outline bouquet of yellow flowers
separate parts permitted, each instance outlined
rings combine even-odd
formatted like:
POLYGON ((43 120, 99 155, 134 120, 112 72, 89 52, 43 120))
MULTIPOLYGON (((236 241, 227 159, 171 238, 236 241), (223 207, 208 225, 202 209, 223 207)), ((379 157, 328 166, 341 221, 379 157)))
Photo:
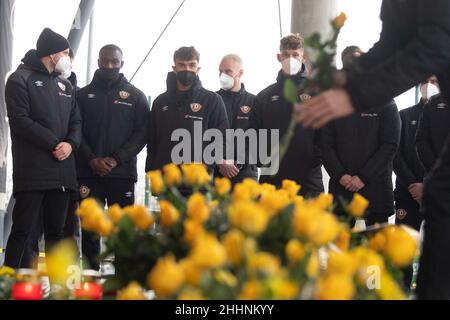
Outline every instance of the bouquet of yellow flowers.
MULTIPOLYGON (((83 226, 106 237, 107 254, 114 254, 115 275, 109 281, 109 287, 119 291, 118 299, 142 299, 144 289, 153 290, 157 299, 384 299, 405 299, 398 275, 399 269, 409 264, 416 254, 417 243, 402 227, 390 226, 368 236, 359 236, 358 241, 351 241, 353 233, 348 223, 339 221, 332 212, 333 195, 323 194, 313 199, 305 199, 297 194, 301 187, 292 181, 285 180, 280 189, 248 179, 231 188, 231 182, 225 178, 211 179, 203 165, 184 165, 180 168, 170 163, 160 171, 148 172, 152 193, 159 197, 160 211, 151 213, 138 206, 124 208, 112 207, 105 214, 91 198, 83 201, 79 211, 83 226), (193 193, 185 199, 177 189, 183 185, 191 186, 193 193)), ((349 216, 360 217, 367 208, 368 201, 358 194, 348 206, 349 216)))

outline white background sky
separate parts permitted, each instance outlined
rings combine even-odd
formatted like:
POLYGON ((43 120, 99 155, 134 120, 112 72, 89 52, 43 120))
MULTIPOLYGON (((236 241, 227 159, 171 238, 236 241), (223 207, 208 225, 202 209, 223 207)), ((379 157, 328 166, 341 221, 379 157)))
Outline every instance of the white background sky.
MULTIPOLYGON (((244 59, 245 74, 243 80, 250 92, 257 93, 275 81, 280 66, 276 58, 280 37, 277 0, 187 0, 185 4, 132 83, 153 98, 165 91, 165 83, 167 72, 171 70, 173 53, 179 46, 194 45, 201 53, 201 79, 205 87, 211 90, 218 90, 218 65, 223 55, 233 52, 239 54, 244 59)), ((143 0, 97 0, 95 10, 94 49, 93 72, 96 68, 97 51, 105 44, 114 43, 123 48, 125 64, 123 71, 126 77, 130 78, 149 49, 180 3, 180 0, 153 1, 143 0)), ((50 27, 55 31, 67 36, 80 1, 76 0, 16 0, 14 30, 13 70, 19 64, 21 59, 28 49, 35 48, 36 41, 43 28, 50 27)), ((379 16, 381 0, 339 0, 339 10, 347 13, 348 19, 339 39, 339 53, 346 45, 359 45, 363 50, 367 50, 378 40, 381 27, 379 16)), ((74 70, 79 78, 79 86, 86 85, 87 54, 87 29, 77 56, 74 70)), ((283 36, 290 32, 291 0, 281 0, 283 36)), ((414 89, 396 99, 399 109, 414 105, 414 89)), ((141 168, 146 157, 141 155, 138 160, 141 168)))

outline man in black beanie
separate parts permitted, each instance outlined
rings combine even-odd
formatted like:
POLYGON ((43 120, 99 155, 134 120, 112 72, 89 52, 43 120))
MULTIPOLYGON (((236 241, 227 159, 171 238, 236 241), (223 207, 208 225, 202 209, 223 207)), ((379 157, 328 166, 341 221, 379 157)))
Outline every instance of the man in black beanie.
POLYGON ((29 51, 22 60, 22 64, 18 68, 9 78, 6 85, 5 94, 8 115, 11 132, 13 164, 13 191, 16 202, 13 212, 13 224, 6 248, 5 265, 15 268, 25 268, 32 267, 34 256, 31 243, 34 239, 34 232, 39 222, 39 218, 43 220, 46 251, 63 238, 63 231, 69 199, 69 190, 77 191, 77 184, 73 151, 79 146, 81 139, 81 119, 70 82, 60 76, 70 68, 69 43, 65 38, 49 29, 44 29, 37 42, 37 49, 29 51), (39 215, 41 209, 43 214, 39 215))

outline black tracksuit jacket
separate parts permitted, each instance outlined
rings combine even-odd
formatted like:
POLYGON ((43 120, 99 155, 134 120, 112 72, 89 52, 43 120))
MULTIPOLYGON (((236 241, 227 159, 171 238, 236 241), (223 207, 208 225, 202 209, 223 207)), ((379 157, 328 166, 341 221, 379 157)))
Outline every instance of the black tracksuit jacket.
POLYGON ((148 102, 144 93, 128 82, 121 73, 119 79, 109 84, 105 83, 96 73, 91 83, 77 92, 77 99, 83 122, 83 139, 77 155, 77 173, 79 179, 97 178, 88 164, 92 159, 100 157, 113 157, 119 165, 104 178, 112 178, 137 180, 137 154, 142 150, 146 143, 146 137, 150 114, 148 102))
POLYGON ((74 151, 79 147, 81 139, 81 119, 74 95, 74 90, 70 82, 63 78, 56 72, 50 74, 39 58, 35 50, 30 50, 21 61, 23 62, 9 78, 6 85, 5 94, 9 123, 11 131, 13 166, 13 192, 63 189, 77 190, 77 183, 74 156, 73 152, 65 161, 59 161, 53 156, 52 151, 61 142, 67 142, 71 144, 74 151))

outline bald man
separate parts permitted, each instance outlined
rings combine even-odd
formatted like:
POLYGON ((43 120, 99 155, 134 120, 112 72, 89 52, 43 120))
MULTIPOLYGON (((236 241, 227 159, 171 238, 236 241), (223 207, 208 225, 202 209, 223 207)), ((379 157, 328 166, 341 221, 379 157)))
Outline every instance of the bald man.
MULTIPOLYGON (((219 77, 221 89, 217 92, 222 98, 225 104, 230 127, 232 130, 241 129, 245 131, 249 128, 249 117, 254 105, 255 97, 254 95, 246 91, 245 85, 240 81, 244 73, 242 58, 235 54, 229 54, 223 57, 219 66, 219 77)), ((225 159, 235 164, 232 166, 224 166, 218 167, 215 172, 215 176, 230 178, 233 184, 238 183, 247 178, 257 180, 258 173, 256 164, 249 164, 249 159, 248 146, 245 146, 246 154, 246 159, 238 159, 238 149, 235 139, 234 159, 225 159)))

